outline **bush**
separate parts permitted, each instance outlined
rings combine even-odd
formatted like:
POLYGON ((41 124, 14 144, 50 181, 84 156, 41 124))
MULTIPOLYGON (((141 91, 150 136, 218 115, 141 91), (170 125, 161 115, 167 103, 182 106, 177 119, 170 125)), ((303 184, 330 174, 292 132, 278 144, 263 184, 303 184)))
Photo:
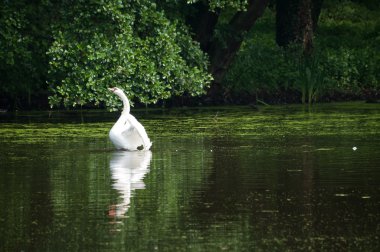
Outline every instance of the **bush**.
POLYGON ((369 10, 363 5, 346 1, 339 5, 327 5, 321 14, 319 28, 314 41, 314 56, 310 59, 304 59, 301 53, 301 49, 296 46, 291 46, 285 50, 276 46, 274 37, 275 15, 269 8, 250 34, 239 52, 224 81, 224 87, 234 93, 242 93, 247 92, 252 96, 259 96, 268 92, 272 101, 286 100, 286 96, 299 95, 298 101, 307 102, 343 97, 360 98, 379 98, 380 81, 380 57, 379 53, 380 45, 380 19, 377 10, 369 10))
POLYGON ((54 95, 50 97, 50 103, 57 106, 63 102, 64 106, 84 105, 89 103, 102 104, 114 109, 121 105, 119 100, 108 92, 107 87, 115 86, 122 87, 131 100, 137 98, 142 103, 154 103, 159 99, 166 99, 174 95, 179 95, 186 92, 192 95, 200 95, 212 79, 207 72, 207 57, 200 49, 198 44, 194 42, 183 24, 168 20, 162 11, 158 10, 155 3, 147 0, 143 1, 122 2, 106 1, 89 5, 81 1, 65 6, 62 15, 62 19, 55 28, 54 42, 49 51, 50 61, 50 85, 54 95))

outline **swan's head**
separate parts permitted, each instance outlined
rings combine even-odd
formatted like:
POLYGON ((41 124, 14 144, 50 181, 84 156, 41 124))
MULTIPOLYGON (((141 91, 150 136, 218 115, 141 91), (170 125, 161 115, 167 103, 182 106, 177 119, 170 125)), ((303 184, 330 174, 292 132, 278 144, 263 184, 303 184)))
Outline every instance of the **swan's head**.
POLYGON ((119 96, 123 94, 124 94, 123 90, 117 87, 111 87, 113 88, 108 88, 108 90, 115 94, 119 96))
POLYGON ((127 97, 124 93, 123 90, 117 87, 111 87, 113 88, 108 88, 108 90, 120 97, 123 102, 124 107, 123 112, 124 113, 129 113, 130 109, 130 105, 129 101, 127 97))

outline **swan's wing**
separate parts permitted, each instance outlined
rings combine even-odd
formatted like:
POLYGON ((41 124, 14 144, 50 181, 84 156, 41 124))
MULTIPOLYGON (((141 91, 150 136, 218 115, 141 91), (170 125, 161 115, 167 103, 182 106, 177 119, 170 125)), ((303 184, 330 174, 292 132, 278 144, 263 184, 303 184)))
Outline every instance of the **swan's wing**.
POLYGON ((129 136, 134 133, 135 129, 128 119, 126 119, 121 129, 121 134, 126 137, 129 136))
POLYGON ((145 129, 141 123, 137 121, 137 120, 134 116, 130 115, 129 115, 127 120, 127 124, 129 124, 129 127, 126 127, 122 134, 126 136, 130 136, 132 134, 138 134, 138 135, 141 139, 143 146, 145 150, 149 150, 151 146, 151 142, 145 130, 145 129))

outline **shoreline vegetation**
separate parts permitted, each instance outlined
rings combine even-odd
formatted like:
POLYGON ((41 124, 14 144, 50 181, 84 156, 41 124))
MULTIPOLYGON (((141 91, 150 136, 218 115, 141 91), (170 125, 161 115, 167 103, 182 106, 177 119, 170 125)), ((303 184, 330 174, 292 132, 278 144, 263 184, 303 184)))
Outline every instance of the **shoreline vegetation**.
MULTIPOLYGON (((173 106, 144 106, 137 104, 131 108, 137 116, 148 115, 148 118, 158 115, 187 115, 209 113, 214 113, 213 119, 216 119, 224 113, 245 112, 269 113, 271 111, 279 111, 317 112, 328 110, 332 111, 337 110, 347 112, 353 110, 374 111, 378 111, 379 107, 377 102, 368 102, 361 99, 356 101, 341 101, 321 102, 313 104, 290 103, 286 104, 261 104, 255 105, 251 104, 239 105, 235 104, 215 105, 173 106)), ((76 108, 66 108, 53 108, 26 110, 0 110, 0 120, 4 123, 11 122, 14 118, 21 121, 25 120, 29 121, 30 119, 40 121, 55 119, 62 120, 69 118, 75 122, 80 122, 84 118, 90 119, 97 115, 101 115, 105 121, 109 120, 113 120, 119 115, 121 111, 110 111, 105 108, 84 107, 76 108)))
POLYGON ((120 102, 108 95, 107 87, 118 86, 124 90, 137 108, 143 107, 160 108, 229 105, 247 105, 254 107, 261 105, 359 101, 378 104, 380 96, 380 6, 376 0, 316 0, 310 5, 302 5, 300 1, 268 1, 264 0, 202 1, 137 1, 99 2, 88 5, 82 2, 73 4, 63 1, 30 2, 22 0, 4 2, 0 4, 0 112, 16 110, 79 109, 108 109, 114 112, 121 106, 120 102), (283 19, 293 21, 284 24, 283 19))
MULTIPOLYGON (((248 106, 254 109, 258 109, 260 107, 282 105, 298 105, 302 104, 299 99, 300 95, 299 93, 289 94, 291 95, 282 94, 276 97, 272 94, 264 94, 260 95, 260 99, 247 93, 239 93, 237 94, 229 94, 228 96, 210 97, 205 95, 200 97, 192 97, 188 96, 174 97, 168 100, 161 100, 154 104, 150 104, 148 105, 137 102, 134 103, 134 109, 142 109, 146 108, 151 109, 164 109, 188 107, 197 107, 230 106, 248 106)), ((89 104, 78 107, 63 107, 63 106, 51 108, 48 102, 48 94, 43 94, 38 96, 33 97, 31 103, 26 99, 17 100, 15 107, 10 107, 10 99, 4 97, 0 98, 0 113, 4 113, 14 111, 66 111, 70 110, 74 111, 87 110, 103 110, 107 108, 102 105, 94 106, 96 105, 89 104)), ((337 103, 361 103, 376 104, 380 103, 380 99, 376 96, 372 97, 366 97, 362 95, 352 95, 341 94, 333 96, 326 96, 319 100, 316 104, 337 103)), ((306 107, 312 104, 304 104, 306 107)))

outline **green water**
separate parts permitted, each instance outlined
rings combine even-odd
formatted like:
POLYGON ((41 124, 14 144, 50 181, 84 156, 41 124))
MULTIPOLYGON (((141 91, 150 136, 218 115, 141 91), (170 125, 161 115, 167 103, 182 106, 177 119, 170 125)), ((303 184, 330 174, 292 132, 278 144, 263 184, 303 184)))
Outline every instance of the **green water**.
POLYGON ((107 134, 118 114, 94 111, 70 112, 45 112, 0 114, 0 251, 295 251, 380 251, 380 105, 355 103, 351 104, 324 104, 311 108, 301 106, 263 107, 257 111, 247 107, 135 111, 135 115, 144 125, 153 143, 152 152, 115 152, 107 134))

